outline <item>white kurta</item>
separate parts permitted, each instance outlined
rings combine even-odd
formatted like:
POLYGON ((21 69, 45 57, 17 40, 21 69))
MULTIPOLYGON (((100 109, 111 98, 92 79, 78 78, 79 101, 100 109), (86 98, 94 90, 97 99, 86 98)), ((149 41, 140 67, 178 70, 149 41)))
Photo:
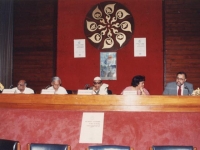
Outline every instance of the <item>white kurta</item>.
POLYGON ((59 87, 57 91, 55 91, 56 90, 52 87, 54 86, 52 86, 47 89, 52 90, 54 90, 55 92, 53 93, 58 94, 68 94, 65 88, 61 86, 59 87))
POLYGON ((17 87, 13 88, 11 88, 15 90, 15 94, 34 94, 34 92, 31 88, 25 87, 25 89, 22 93, 21 91, 17 89, 17 87))
POLYGON ((107 90, 108 90, 108 86, 110 85, 103 83, 100 88, 99 92, 97 91, 95 91, 97 92, 93 91, 93 94, 97 94, 95 93, 98 92, 99 95, 108 95, 107 90))

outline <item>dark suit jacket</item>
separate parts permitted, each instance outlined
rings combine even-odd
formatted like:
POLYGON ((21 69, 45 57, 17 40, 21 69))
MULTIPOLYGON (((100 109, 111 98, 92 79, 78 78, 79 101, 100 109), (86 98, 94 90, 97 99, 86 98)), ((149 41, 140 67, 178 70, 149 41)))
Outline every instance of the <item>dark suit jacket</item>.
MULTIPOLYGON (((177 95, 177 86, 176 82, 171 82, 166 85, 164 90, 163 95, 177 95)), ((184 85, 183 95, 188 95, 192 94, 193 90, 193 85, 191 83, 185 82, 184 85)))

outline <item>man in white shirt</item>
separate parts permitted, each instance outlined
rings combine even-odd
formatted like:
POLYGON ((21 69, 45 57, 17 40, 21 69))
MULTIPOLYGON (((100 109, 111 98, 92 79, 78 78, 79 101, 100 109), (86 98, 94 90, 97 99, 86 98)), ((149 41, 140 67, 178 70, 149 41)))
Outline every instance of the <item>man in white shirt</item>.
POLYGON ((51 84, 52 86, 47 89, 52 90, 54 90, 54 94, 68 94, 65 88, 61 86, 61 79, 58 77, 53 77, 52 80, 51 84))
POLYGON ((108 91, 107 93, 108 87, 110 85, 103 83, 102 82, 102 81, 100 77, 95 77, 93 83, 93 88, 92 86, 93 92, 93 94, 100 95, 108 95, 108 91))
POLYGON ((15 94, 34 94, 34 91, 30 88, 26 87, 27 85, 26 81, 24 80, 20 80, 17 85, 17 87, 13 88, 15 90, 15 94))

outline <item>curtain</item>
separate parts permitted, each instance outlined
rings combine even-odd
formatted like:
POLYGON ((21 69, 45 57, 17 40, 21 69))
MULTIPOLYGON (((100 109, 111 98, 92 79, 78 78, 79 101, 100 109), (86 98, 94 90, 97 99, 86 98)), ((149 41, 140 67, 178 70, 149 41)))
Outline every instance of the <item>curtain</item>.
POLYGON ((12 70, 13 62, 12 58, 13 54, 13 0, 0 0, 0 81, 4 86, 5 88, 9 88, 12 84, 12 70))

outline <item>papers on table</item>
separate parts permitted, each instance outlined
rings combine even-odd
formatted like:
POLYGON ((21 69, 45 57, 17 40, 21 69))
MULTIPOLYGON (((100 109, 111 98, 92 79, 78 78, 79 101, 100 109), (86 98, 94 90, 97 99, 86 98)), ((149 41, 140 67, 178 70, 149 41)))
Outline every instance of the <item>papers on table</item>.
POLYGON ((15 93, 15 89, 4 89, 2 92, 2 94, 14 94, 15 93))
POLYGON ((41 92, 41 94, 54 94, 56 92, 52 89, 42 89, 41 92))
POLYGON ((123 95, 137 95, 137 91, 123 91, 123 95))
POLYGON ((79 89, 77 93, 79 95, 92 95, 93 91, 94 90, 90 90, 84 89, 86 90, 82 89, 79 89))

